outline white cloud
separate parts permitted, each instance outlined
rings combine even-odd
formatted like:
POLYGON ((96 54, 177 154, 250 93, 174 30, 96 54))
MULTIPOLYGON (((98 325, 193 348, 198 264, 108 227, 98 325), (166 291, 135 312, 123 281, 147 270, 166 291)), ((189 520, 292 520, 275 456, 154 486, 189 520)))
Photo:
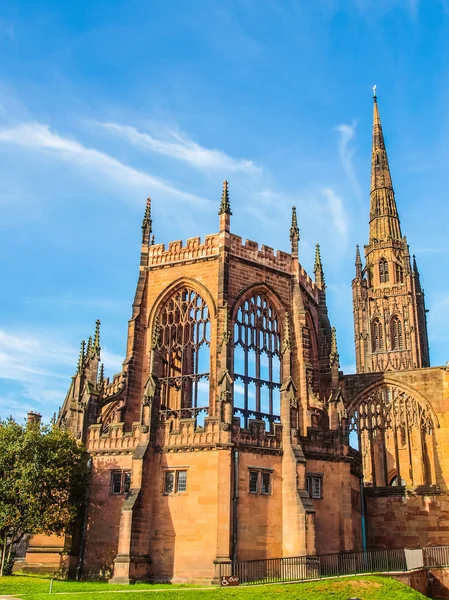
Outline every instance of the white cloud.
MULTIPOLYGON (((12 333, 0 329, 0 385, 8 390, 6 394, 1 388, 0 395, 1 416, 4 417, 11 412, 16 416, 21 416, 32 408, 41 412, 48 419, 62 403, 70 384, 70 378, 76 367, 79 350, 71 345, 63 343, 54 337, 34 335, 25 335, 19 332, 12 333), (11 384, 20 391, 16 394, 10 391, 11 384)), ((123 358, 106 350, 102 350, 102 356, 107 370, 110 374, 120 370, 123 358)))
POLYGON ((348 220, 342 199, 330 188, 325 188, 322 192, 327 200, 327 207, 332 218, 333 223, 336 230, 338 232, 343 243, 346 244, 348 239, 348 225, 347 227, 348 220))
POLYGON ((147 173, 133 168, 121 162, 115 158, 103 152, 85 146, 76 140, 62 136, 50 130, 48 125, 37 122, 26 122, 0 129, 0 143, 18 146, 28 150, 44 152, 82 168, 97 176, 102 178, 106 175, 109 180, 124 186, 133 186, 141 188, 152 194, 153 189, 163 192, 172 197, 178 198, 194 204, 204 205, 209 203, 209 201, 195 195, 180 190, 161 180, 147 173))
POLYGON ((352 187, 355 194, 358 199, 362 199, 362 191, 356 175, 353 163, 354 149, 351 143, 354 139, 357 125, 357 121, 353 121, 351 125, 345 124, 336 125, 335 130, 340 133, 339 146, 339 151, 340 159, 349 182, 352 187))
POLYGON ((215 149, 208 149, 201 146, 181 131, 172 129, 166 131, 166 139, 157 138, 147 133, 140 132, 136 128, 115 123, 99 123, 101 127, 135 145, 154 153, 162 155, 185 162, 198 169, 218 169, 226 171, 241 171, 251 173, 259 172, 262 170, 250 160, 242 159, 234 159, 223 152, 215 149))

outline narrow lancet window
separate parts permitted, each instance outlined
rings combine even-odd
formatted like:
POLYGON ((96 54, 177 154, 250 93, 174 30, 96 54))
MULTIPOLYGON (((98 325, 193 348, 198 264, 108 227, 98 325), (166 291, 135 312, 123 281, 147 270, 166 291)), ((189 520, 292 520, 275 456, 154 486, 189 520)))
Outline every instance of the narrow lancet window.
POLYGON ((388 264, 385 258, 382 258, 379 263, 379 269, 380 283, 387 283, 389 280, 388 264))
POLYGON ((373 320, 372 327, 372 344, 374 352, 383 350, 384 345, 383 338, 383 329, 382 324, 378 318, 373 320))
POLYGON ((403 338, 402 323, 399 317, 397 315, 392 318, 391 324, 391 329, 392 349, 397 350, 403 348, 403 338))
POLYGON ((396 283, 403 283, 404 279, 404 273, 403 268, 400 264, 396 263, 396 283))

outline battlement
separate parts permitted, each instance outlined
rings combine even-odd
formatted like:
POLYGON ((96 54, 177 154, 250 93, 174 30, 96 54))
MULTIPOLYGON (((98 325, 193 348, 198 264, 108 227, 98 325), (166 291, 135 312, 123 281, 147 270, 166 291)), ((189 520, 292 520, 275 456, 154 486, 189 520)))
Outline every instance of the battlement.
POLYGON ((315 297, 317 293, 319 288, 317 287, 315 283, 302 266, 301 264, 299 265, 300 281, 301 285, 309 292, 309 294, 315 297))
POLYGON ((212 446, 220 442, 220 425, 218 419, 205 419, 204 427, 196 427, 195 419, 181 419, 179 422, 179 428, 175 430, 171 430, 171 422, 166 422, 160 425, 157 435, 157 445, 166 448, 188 448, 198 446, 212 446))
POLYGON ((121 372, 114 375, 111 383, 108 377, 105 381, 102 397, 103 400, 112 398, 118 395, 126 388, 127 380, 127 372, 121 372))
POLYGON ((132 453, 139 443, 141 443, 145 433, 142 429, 141 423, 134 423, 131 431, 125 431, 124 422, 110 424, 107 428, 103 430, 103 424, 90 425, 88 432, 87 447, 89 453, 132 453))
POLYGON ((156 244, 149 247, 148 252, 149 257, 148 262, 149 267, 159 266, 165 264, 180 262, 205 258, 218 255, 219 247, 219 234, 205 235, 204 243, 202 245, 200 237, 188 238, 184 247, 182 240, 173 241, 168 244, 168 248, 165 247, 165 244, 156 244))
POLYGON ((242 242, 242 237, 232 234, 230 235, 231 243, 231 248, 230 252, 234 255, 268 267, 287 272, 291 272, 291 255, 279 250, 275 254, 274 249, 268 246, 262 245, 259 251, 258 243, 247 239, 244 245, 242 242))

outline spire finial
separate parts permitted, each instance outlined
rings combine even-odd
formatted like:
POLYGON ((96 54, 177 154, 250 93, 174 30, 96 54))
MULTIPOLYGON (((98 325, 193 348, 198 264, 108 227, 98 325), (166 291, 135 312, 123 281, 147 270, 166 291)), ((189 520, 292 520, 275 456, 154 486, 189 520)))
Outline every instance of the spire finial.
POLYGON ((142 230, 147 230, 150 234, 152 231, 151 207, 151 199, 152 198, 148 197, 146 203, 146 207, 142 223, 142 230))
POLYGON ((80 351, 77 369, 77 373, 81 374, 83 372, 85 360, 85 351, 86 343, 84 339, 81 343, 80 351))
POLYGON ((323 268, 321 259, 320 248, 319 244, 317 242, 316 246, 315 257, 314 269, 315 277, 315 281, 316 285, 322 289, 326 288, 325 287, 325 280, 323 268))
POLYGON ((89 336, 87 344, 86 353, 86 359, 91 358, 92 352, 92 336, 89 336))
POLYGON ((331 331, 331 343, 330 362, 330 366, 336 366, 338 369, 340 366, 339 359, 339 355, 337 345, 336 328, 332 326, 331 331))
POLYGON ((100 341, 100 327, 101 323, 99 319, 96 320, 95 335, 94 333, 93 348, 94 352, 99 356, 100 350, 101 350, 100 341))
POLYGON ((374 85, 373 88, 373 97, 376 102, 377 99, 377 95, 376 91, 377 89, 377 85, 374 85))
POLYGON ((356 248, 356 257, 355 262, 356 272, 356 276, 357 278, 361 278, 362 274, 362 264, 359 246, 357 243, 356 248))
POLYGON ((292 208, 292 216, 290 232, 290 240, 292 241, 295 239, 299 240, 300 234, 299 235, 299 230, 297 222, 297 217, 296 208, 294 205, 292 208))
POLYGON ((219 212, 218 214, 220 215, 225 214, 232 215, 230 204, 228 187, 228 183, 226 179, 223 183, 223 187, 221 199, 219 212))

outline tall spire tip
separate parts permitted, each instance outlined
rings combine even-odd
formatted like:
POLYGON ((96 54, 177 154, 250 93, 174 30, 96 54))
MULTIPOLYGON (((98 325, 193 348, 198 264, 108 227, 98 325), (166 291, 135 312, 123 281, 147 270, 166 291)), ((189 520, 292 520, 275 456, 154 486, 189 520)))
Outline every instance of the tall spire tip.
POLYGON ((218 212, 219 215, 224 214, 232 215, 230 204, 228 185, 228 181, 226 179, 223 183, 223 187, 220 205, 219 214, 218 212))

